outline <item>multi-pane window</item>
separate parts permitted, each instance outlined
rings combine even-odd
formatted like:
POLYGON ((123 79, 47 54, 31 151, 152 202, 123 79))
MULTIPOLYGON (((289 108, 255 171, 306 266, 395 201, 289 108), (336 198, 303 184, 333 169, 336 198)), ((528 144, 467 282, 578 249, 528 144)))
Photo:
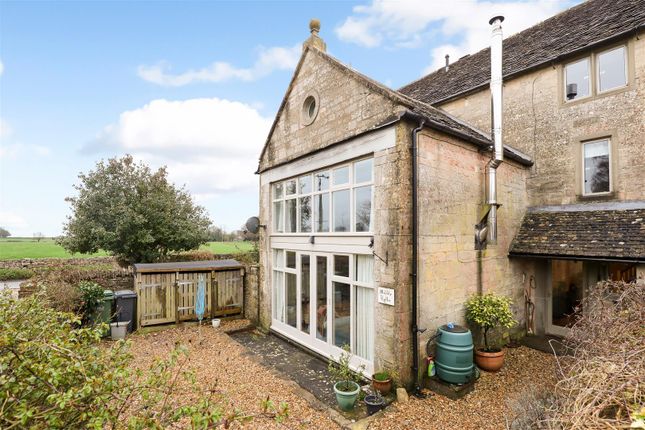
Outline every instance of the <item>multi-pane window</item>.
POLYGON ((278 233, 370 232, 372 227, 373 179, 373 159, 370 158, 316 172, 273 184, 272 189, 273 211, 273 232, 278 233))
POLYGON ((374 260, 372 255, 348 254, 326 254, 274 249, 273 254, 273 319, 278 322, 284 324, 291 333, 300 333, 299 338, 309 342, 321 342, 329 346, 341 348, 349 344, 353 353, 365 360, 372 362, 375 336, 374 317, 375 295, 373 283, 374 260))
POLYGON ((626 86, 628 82, 627 53, 627 47, 625 45, 609 49, 569 63, 564 66, 564 92, 566 101, 572 101, 626 86))
POLYGON ((588 195, 600 193, 606 193, 611 191, 610 158, 610 141, 606 139, 583 143, 583 166, 584 194, 588 195))

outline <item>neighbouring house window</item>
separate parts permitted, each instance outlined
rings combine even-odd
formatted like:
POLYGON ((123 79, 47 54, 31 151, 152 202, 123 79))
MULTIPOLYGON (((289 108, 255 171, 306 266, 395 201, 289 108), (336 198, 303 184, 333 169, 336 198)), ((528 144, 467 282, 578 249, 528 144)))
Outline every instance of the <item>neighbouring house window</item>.
POLYGON ((606 193, 611 191, 610 158, 610 143, 608 139, 583 143, 583 166, 584 194, 589 195, 599 193, 606 193))
POLYGON ((597 59, 598 87, 598 91, 602 92, 621 87, 627 85, 627 68, 626 47, 622 46, 598 54, 597 59))
POLYGON ((565 101, 571 101, 625 87, 628 85, 628 47, 623 45, 600 52, 593 53, 587 57, 569 63, 564 66, 564 87, 565 101))
POLYGON ((590 65, 590 58, 585 58, 569 64, 565 65, 565 88, 564 88, 566 100, 574 100, 586 97, 591 94, 590 65), (570 89, 572 84, 575 85, 575 95, 570 94, 570 89))
POLYGON ((373 159, 365 159, 273 184, 273 232, 278 233, 323 233, 372 232, 373 192, 373 159))

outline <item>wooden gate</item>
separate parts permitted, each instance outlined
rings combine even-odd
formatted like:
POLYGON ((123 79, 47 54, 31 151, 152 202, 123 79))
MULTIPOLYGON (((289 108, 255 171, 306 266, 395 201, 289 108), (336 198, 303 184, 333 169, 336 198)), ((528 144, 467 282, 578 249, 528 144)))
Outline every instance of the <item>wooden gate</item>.
POLYGON ((185 271, 178 270, 174 272, 150 273, 142 272, 138 267, 135 280, 135 288, 138 296, 137 305, 137 311, 139 326, 145 326, 198 319, 195 310, 195 304, 199 281, 203 279, 205 283, 205 305, 204 318, 240 314, 243 306, 243 295, 244 269, 229 270, 185 271))

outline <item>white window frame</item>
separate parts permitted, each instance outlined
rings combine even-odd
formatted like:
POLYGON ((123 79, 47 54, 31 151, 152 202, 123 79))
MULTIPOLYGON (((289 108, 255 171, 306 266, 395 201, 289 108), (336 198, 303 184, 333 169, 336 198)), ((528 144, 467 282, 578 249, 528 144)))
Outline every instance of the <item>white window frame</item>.
POLYGON ((597 94, 602 94, 610 92, 627 87, 629 85, 628 56, 628 48, 626 44, 622 44, 624 45, 615 46, 611 48, 601 51, 595 54, 595 64, 596 84, 597 94), (625 81, 624 85, 619 86, 604 90, 601 90, 600 81, 600 61, 599 59, 602 54, 616 50, 621 48, 623 49, 623 56, 625 77, 625 81))
POLYGON ((593 75, 592 56, 590 55, 585 57, 576 59, 565 64, 563 68, 563 89, 564 99, 565 103, 570 103, 589 98, 594 95, 593 80, 593 75), (588 87, 588 95, 581 97, 577 97, 571 100, 567 99, 567 66, 575 64, 585 60, 587 60, 587 70, 589 78, 588 87))
POLYGON ((586 197, 589 196, 599 196, 608 195, 613 192, 612 163, 612 145, 610 137, 602 138, 581 142, 581 175, 582 195, 586 197), (585 178, 585 145, 595 143, 602 142, 606 140, 607 144, 609 161, 609 169, 608 173, 609 177, 609 190, 604 192, 590 193, 586 193, 585 178))
POLYGON ((373 163, 370 180, 358 183, 354 183, 356 164, 366 160, 373 160, 373 156, 364 157, 301 174, 295 177, 290 177, 271 183, 270 191, 271 195, 272 233, 277 235, 300 236, 325 235, 336 236, 356 235, 367 236, 373 235, 374 215, 374 167, 373 163), (371 187, 370 231, 356 232, 356 215, 355 188, 371 187), (333 197, 334 192, 348 190, 350 202, 349 207, 349 230, 344 232, 335 232, 334 207, 333 197), (329 231, 316 231, 316 218, 315 197, 327 193, 329 201, 328 217, 329 221, 329 231), (310 197, 311 213, 311 231, 303 232, 301 226, 301 208, 300 201, 302 197, 310 197), (296 203, 296 232, 291 232, 286 231, 288 215, 286 201, 295 198, 296 203), (349 167, 349 182, 339 185, 334 185, 333 174, 334 170, 345 167, 349 167), (324 172, 329 172, 329 186, 325 191, 316 190, 315 175, 324 172), (311 190, 307 193, 300 193, 300 177, 310 176, 311 180, 311 190), (283 216, 281 230, 275 228, 276 213, 275 208, 276 203, 282 206, 283 216), (290 180, 296 182, 296 193, 287 195, 287 184, 290 180), (282 183, 282 196, 278 199, 275 194, 275 185, 282 183))
MULTIPOLYGON (((355 331, 355 322, 357 313, 356 304, 356 287, 370 288, 374 296, 373 304, 376 304, 376 290, 374 282, 370 283, 355 281, 356 253, 304 251, 287 248, 272 248, 272 253, 279 249, 283 251, 283 267, 273 267, 272 274, 276 271, 283 271, 283 281, 284 323, 275 317, 281 310, 277 310, 271 312, 272 322, 271 328, 279 333, 328 358, 337 359, 342 352, 342 348, 334 345, 333 317, 334 297, 334 281, 350 285, 350 320, 349 333, 351 350, 355 351, 356 346, 355 331), (313 326, 311 319, 309 333, 303 332, 301 328, 302 311, 301 296, 302 277, 301 268, 301 255, 310 255, 310 280, 309 285, 312 290, 316 290, 317 262, 317 257, 326 257, 327 284, 326 307, 327 330, 325 342, 316 337, 317 327, 316 299, 310 294, 310 314, 313 318, 313 326), (296 327, 289 325, 287 311, 286 273, 295 273, 297 277, 297 311, 296 327), (349 277, 334 275, 334 256, 347 256, 349 261, 349 277), (296 252, 296 269, 290 269, 286 267, 286 252, 296 252)), ((374 370, 374 362, 353 354, 350 364, 351 369, 359 370, 361 366, 365 366, 364 375, 370 377, 374 370)), ((272 310, 276 308, 275 294, 271 294, 272 310)), ((374 308, 372 326, 375 331, 376 313, 374 308)), ((372 345, 372 354, 374 354, 374 345, 372 345)))

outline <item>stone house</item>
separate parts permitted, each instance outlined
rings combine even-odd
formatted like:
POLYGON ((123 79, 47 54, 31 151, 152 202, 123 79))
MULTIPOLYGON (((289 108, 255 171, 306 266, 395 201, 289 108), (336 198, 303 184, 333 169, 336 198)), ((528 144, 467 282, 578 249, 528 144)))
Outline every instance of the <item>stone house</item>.
POLYGON ((573 309, 589 286, 602 279, 644 280, 645 265, 645 8, 640 0, 590 0, 503 41, 503 162, 496 171, 496 199, 491 201, 489 167, 494 147, 491 132, 491 64, 489 48, 462 58, 398 90, 389 89, 332 58, 318 34, 320 24, 314 20, 299 61, 260 157, 260 219, 265 227, 260 237, 259 324, 325 357, 336 358, 346 343, 354 352, 353 366, 366 365, 366 374, 384 367, 396 370, 404 382, 416 381, 427 340, 442 323, 464 323, 464 301, 473 294, 492 292, 512 297, 520 327, 536 334, 563 334, 575 317, 573 309), (493 205, 496 212, 495 241, 490 231, 493 205))

